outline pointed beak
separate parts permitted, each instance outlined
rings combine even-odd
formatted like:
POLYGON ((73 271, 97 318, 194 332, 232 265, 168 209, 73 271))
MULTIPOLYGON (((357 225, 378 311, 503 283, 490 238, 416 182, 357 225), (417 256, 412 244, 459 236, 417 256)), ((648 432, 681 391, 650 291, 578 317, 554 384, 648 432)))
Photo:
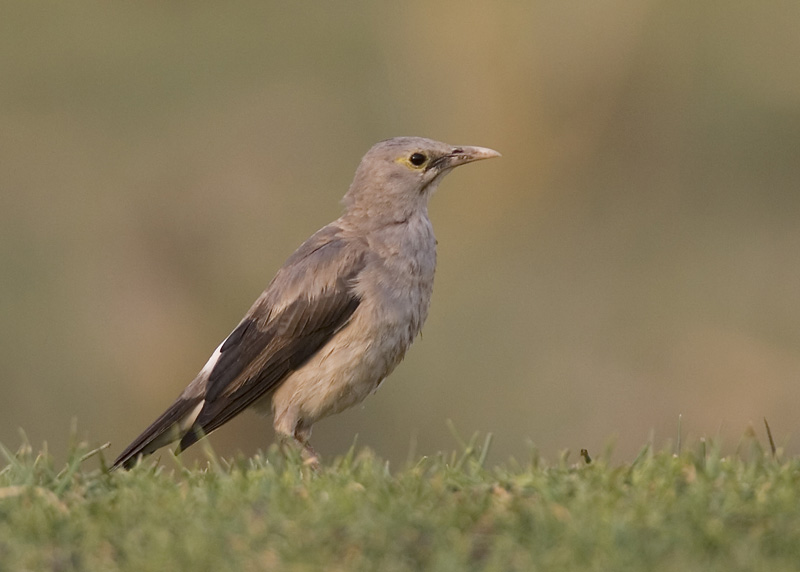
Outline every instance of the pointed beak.
POLYGON ((447 168, 450 168, 480 160, 498 157, 502 155, 498 152, 488 148, 472 146, 455 147, 447 156, 448 160, 447 168))

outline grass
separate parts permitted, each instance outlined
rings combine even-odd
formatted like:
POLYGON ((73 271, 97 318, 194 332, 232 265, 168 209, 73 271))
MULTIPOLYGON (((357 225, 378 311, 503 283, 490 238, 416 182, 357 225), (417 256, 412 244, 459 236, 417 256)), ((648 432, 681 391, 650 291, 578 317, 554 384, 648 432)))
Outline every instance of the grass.
POLYGON ((570 464, 566 454, 554 464, 545 463, 532 449, 530 459, 494 467, 484 467, 489 440, 462 443, 460 452, 421 460, 395 471, 369 451, 356 449, 313 472, 299 458, 272 448, 263 456, 223 460, 210 455, 207 467, 186 468, 172 455, 163 455, 160 465, 148 460, 127 473, 85 468, 88 457, 102 458, 102 453, 76 443, 65 466, 56 466, 46 450, 36 453, 25 442, 15 454, 3 449, 6 464, 0 471, 0 571, 49 570, 57 571, 272 570, 421 570, 453 571, 486 570, 708 571, 797 570, 800 559, 800 458, 782 459, 747 435, 734 455, 723 456, 715 443, 684 443, 679 455, 646 447, 632 463, 613 466, 601 455, 587 464, 588 454, 570 464))

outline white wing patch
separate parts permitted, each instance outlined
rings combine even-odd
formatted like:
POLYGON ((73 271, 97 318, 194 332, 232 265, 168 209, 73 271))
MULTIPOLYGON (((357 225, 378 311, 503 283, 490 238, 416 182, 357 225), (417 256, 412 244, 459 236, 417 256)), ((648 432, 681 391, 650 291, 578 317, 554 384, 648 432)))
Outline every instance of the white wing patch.
POLYGON ((206 378, 209 376, 217 362, 221 354, 221 348, 225 341, 224 339, 215 350, 209 359, 200 371, 200 375, 204 375, 206 378))

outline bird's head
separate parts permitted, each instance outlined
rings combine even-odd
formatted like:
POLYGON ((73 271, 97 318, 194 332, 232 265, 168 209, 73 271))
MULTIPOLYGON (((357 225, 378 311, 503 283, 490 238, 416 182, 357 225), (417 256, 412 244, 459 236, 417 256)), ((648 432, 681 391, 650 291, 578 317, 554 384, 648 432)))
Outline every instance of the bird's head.
POLYGON ((498 152, 488 148, 469 146, 457 146, 419 137, 397 137, 377 143, 366 153, 358 167, 352 184, 343 201, 348 211, 357 211, 371 217, 388 217, 401 221, 419 209, 424 209, 428 199, 445 175, 457 166, 483 159, 501 156, 498 152))

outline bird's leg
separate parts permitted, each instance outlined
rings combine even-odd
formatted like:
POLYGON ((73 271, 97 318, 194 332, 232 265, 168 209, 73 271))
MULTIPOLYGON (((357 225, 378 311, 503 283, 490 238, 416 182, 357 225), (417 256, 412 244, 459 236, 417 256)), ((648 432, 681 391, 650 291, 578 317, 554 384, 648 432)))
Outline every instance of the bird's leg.
POLYGON ((304 463, 314 469, 319 469, 320 466, 319 457, 315 450, 311 446, 308 442, 302 444, 303 448, 304 463))
POLYGON ((284 456, 289 457, 293 457, 295 453, 290 451, 299 449, 303 464, 308 465, 315 469, 319 469, 319 456, 308 442, 302 442, 294 436, 284 435, 279 437, 278 442, 280 448, 284 456))
POLYGON ((302 447, 302 455, 304 458, 304 463, 314 469, 319 469, 319 456, 310 444, 309 441, 311 431, 310 428, 305 428, 300 424, 298 424, 295 429, 293 436, 294 440, 302 447))

